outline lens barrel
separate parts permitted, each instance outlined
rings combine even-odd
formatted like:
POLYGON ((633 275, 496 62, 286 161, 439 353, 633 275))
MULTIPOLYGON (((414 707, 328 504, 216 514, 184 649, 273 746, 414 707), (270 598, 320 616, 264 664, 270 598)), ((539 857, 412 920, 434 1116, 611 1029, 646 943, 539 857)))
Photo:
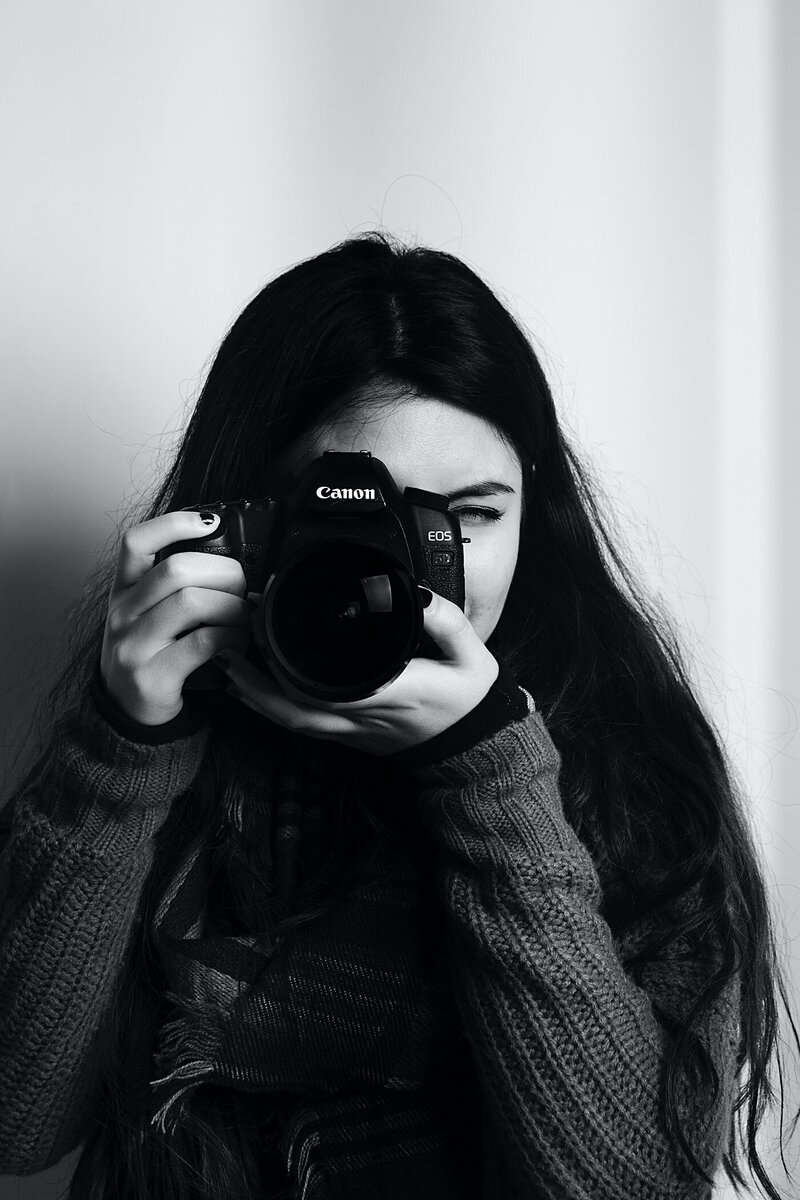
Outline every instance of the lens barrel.
POLYGON ((275 670, 302 691, 316 698, 342 701, 366 698, 399 676, 418 648, 422 630, 421 608, 415 582, 409 571, 390 555, 368 544, 336 540, 309 545, 298 555, 284 563, 268 582, 259 619, 264 623, 259 630, 275 670))

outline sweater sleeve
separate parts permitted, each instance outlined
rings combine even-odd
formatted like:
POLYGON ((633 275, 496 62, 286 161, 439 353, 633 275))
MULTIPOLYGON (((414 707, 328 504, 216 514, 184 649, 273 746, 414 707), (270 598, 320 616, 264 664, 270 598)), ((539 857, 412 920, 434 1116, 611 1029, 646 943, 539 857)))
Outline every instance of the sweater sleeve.
POLYGON ((0 849, 0 1171, 24 1175, 54 1164, 83 1138, 93 1100, 100 1034, 113 999, 136 918, 139 899, 154 857, 154 836, 164 822, 174 798, 188 789, 202 760, 207 730, 161 745, 136 744, 115 731, 87 693, 80 706, 56 725, 47 748, 3 810, 0 849))
MULTIPOLYGON (((467 750, 440 763, 414 767, 421 821, 440 848, 437 882, 450 924, 454 994, 480 1075, 498 1173, 509 1177, 504 1195, 603 1200, 693 1200, 710 1195, 710 1188, 686 1163, 667 1131, 664 1115, 664 1074, 670 1037, 658 1013, 686 1013, 704 980, 703 966, 689 957, 650 964, 641 988, 627 974, 608 925, 600 914, 601 891, 593 861, 564 816, 558 782, 560 757, 539 714, 533 712, 467 750)), ((719 1091, 684 1080, 678 1099, 681 1125, 698 1160, 712 1178, 728 1142, 734 1085, 737 1024, 736 997, 730 994, 718 1003, 700 1038, 719 1075, 719 1091)))

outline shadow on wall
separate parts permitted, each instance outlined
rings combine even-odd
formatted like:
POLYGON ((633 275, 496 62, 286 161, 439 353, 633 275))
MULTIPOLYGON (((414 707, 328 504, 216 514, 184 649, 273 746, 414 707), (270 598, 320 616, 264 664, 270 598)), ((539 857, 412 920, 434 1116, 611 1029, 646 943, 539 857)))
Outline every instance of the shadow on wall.
POLYGON ((15 580, 15 586, 0 591, 0 629, 2 633, 0 652, 0 721, 2 756, 0 775, 0 808, 5 803, 19 779, 22 765, 15 762, 19 747, 26 737, 36 704, 52 684, 61 665, 61 655, 70 610, 79 598, 88 573, 94 565, 95 555, 85 549, 88 539, 82 542, 78 531, 73 547, 62 541, 51 542, 34 535, 26 545, 5 548, 3 554, 8 579, 15 580))
MULTIPOLYGON (((92 558, 74 551, 61 540, 50 544, 37 537, 25 545, 4 551, 8 573, 5 578, 15 580, 17 586, 0 593, 0 628, 3 632, 1 671, 3 685, 0 691, 0 727, 2 731, 2 768, 0 806, 6 802, 19 777, 13 768, 18 749, 27 732, 36 702, 54 679, 68 612, 78 597, 84 582, 83 573, 91 568, 92 558)), ((57 1200, 65 1195, 79 1153, 74 1152, 46 1171, 28 1177, 0 1176, 0 1200, 57 1200)), ((85 546, 77 535, 76 544, 85 546)))

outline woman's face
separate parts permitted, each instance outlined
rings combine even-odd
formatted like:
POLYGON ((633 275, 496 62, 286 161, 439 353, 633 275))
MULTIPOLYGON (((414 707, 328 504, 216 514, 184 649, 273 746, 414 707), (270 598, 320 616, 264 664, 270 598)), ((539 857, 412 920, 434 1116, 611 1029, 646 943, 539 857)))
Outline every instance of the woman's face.
POLYGON ((472 539, 464 547, 466 615, 484 644, 498 624, 517 562, 521 519, 522 475, 518 456, 487 421, 440 400, 423 396, 365 400, 329 424, 323 423, 294 443, 278 460, 278 479, 283 486, 295 480, 307 465, 326 450, 353 452, 368 451, 385 464, 401 492, 407 485, 449 496, 451 510, 459 515, 463 536, 472 539))

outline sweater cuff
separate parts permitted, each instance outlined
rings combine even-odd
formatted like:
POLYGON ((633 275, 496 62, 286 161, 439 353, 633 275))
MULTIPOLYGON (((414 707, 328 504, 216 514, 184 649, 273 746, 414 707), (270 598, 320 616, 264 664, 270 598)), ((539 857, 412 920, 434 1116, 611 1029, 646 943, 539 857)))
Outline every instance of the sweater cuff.
POLYGON ((383 763, 403 769, 429 766, 464 752, 508 725, 520 720, 535 710, 535 704, 529 693, 519 685, 509 670, 500 661, 498 676, 484 698, 468 713, 452 726, 431 738, 408 749, 382 758, 383 763))
POLYGON ((143 724, 130 717, 109 694, 102 679, 99 658, 95 664, 90 690, 93 703, 106 722, 119 734, 134 743, 150 745, 161 745, 190 736, 200 731, 206 723, 204 715, 185 696, 183 709, 171 720, 162 724, 151 726, 143 724))

